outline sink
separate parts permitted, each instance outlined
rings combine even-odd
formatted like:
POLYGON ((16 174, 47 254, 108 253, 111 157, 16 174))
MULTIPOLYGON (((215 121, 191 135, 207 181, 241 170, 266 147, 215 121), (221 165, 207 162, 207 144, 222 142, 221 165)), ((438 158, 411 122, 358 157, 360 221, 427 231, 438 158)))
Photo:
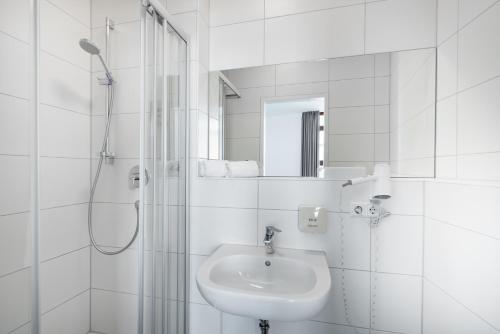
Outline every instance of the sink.
POLYGON ((331 286, 330 274, 324 252, 301 250, 276 248, 274 254, 267 254, 264 247, 223 244, 201 265, 196 276, 198 288, 205 299, 214 307, 224 312, 264 320, 295 321, 310 319, 319 313, 326 304, 331 286))

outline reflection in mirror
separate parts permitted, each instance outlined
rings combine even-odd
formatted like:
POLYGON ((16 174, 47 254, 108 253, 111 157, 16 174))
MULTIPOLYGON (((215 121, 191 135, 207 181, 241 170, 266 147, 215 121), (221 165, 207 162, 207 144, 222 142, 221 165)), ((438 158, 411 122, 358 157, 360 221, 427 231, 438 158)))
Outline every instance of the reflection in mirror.
POLYGON ((393 176, 414 177, 434 177, 435 153, 435 120, 436 56, 435 48, 358 56, 229 70, 210 73, 209 142, 209 159, 242 160, 256 160, 260 165, 264 176, 317 176, 342 167, 363 167, 366 173, 371 173, 376 163, 390 163, 393 176))
POLYGON ((318 167, 324 164, 324 134, 325 96, 319 97, 312 97, 272 98, 263 100, 261 155, 262 172, 264 176, 304 176, 317 177, 318 167))

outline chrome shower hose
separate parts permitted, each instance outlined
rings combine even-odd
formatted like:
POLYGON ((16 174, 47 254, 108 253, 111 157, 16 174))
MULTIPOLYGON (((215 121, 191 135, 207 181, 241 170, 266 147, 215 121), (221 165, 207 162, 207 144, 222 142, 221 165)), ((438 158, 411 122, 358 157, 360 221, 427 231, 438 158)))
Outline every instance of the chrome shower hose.
POLYGON ((90 194, 88 209, 88 228, 89 232, 90 240, 94 248, 101 253, 105 255, 116 255, 121 253, 130 247, 135 240, 137 236, 139 228, 139 201, 135 201, 136 217, 136 226, 135 231, 131 239, 124 247, 119 249, 115 251, 108 251, 100 247, 95 240, 93 233, 92 222, 92 212, 95 192, 96 188, 100 175, 104 158, 106 154, 106 143, 109 136, 110 125, 111 121, 111 116, 113 108, 114 100, 114 85, 111 81, 110 97, 108 104, 108 108, 109 112, 106 123, 105 129, 105 133, 95 177, 94 177, 91 189, 90 194))

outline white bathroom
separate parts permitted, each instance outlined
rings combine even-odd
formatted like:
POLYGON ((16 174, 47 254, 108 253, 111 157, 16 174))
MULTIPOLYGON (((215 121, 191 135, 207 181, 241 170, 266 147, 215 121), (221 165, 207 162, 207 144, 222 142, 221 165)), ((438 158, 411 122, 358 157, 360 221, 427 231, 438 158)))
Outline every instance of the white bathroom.
POLYGON ((500 0, 0 0, 0 289, 0 334, 500 334, 500 222, 494 210, 500 201, 500 0))

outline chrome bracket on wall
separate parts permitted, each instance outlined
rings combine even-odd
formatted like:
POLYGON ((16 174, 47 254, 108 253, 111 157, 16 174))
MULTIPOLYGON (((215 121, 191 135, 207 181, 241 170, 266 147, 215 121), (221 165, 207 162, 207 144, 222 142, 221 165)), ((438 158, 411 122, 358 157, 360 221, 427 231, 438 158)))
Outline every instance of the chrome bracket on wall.
MULTIPOLYGON (((129 170, 129 178, 128 176, 129 182, 129 186, 131 189, 135 189, 139 188, 140 182, 140 172, 139 167, 140 166, 136 165, 129 170)), ((149 181, 149 173, 147 169, 145 169, 145 185, 147 185, 149 181)))

